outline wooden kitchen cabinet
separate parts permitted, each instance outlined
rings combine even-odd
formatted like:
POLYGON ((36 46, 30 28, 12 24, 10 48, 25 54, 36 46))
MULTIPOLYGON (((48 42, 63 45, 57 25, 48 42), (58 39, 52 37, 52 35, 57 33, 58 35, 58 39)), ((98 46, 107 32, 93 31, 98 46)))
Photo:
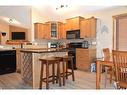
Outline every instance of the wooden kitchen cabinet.
POLYGON ((34 27, 35 39, 42 39, 46 37, 46 31, 44 30, 46 30, 45 26, 46 28, 46 25, 42 23, 34 23, 34 27))
POLYGON ((88 49, 80 48, 76 48, 76 65, 77 69, 83 70, 86 71, 90 71, 90 66, 93 61, 94 63, 94 61, 96 57, 96 49, 88 49))
POLYGON ((92 18, 85 19, 81 21, 80 35, 81 38, 95 38, 96 36, 96 18, 92 17, 92 18))
POLYGON ((58 24, 58 39, 61 39, 66 38, 65 24, 60 22, 58 24))
POLYGON ((45 31, 46 35, 45 33, 45 39, 50 39, 51 37, 51 23, 50 22, 46 22, 45 25, 45 31))
POLYGON ((80 28, 81 21, 85 18, 78 16, 80 17, 77 17, 66 19, 66 31, 73 30, 79 30, 80 28))
POLYGON ((58 38, 58 39, 62 38, 66 38, 65 25, 64 23, 60 22, 56 22, 50 21, 52 22, 39 23, 35 23, 34 25, 35 35, 35 39, 45 39, 58 38))
POLYGON ((45 25, 46 23, 46 28, 47 38, 55 38, 60 39, 61 38, 65 38, 65 26, 64 28, 65 24, 61 22, 46 22, 45 25), (52 27, 52 25, 53 25, 53 26, 52 27))

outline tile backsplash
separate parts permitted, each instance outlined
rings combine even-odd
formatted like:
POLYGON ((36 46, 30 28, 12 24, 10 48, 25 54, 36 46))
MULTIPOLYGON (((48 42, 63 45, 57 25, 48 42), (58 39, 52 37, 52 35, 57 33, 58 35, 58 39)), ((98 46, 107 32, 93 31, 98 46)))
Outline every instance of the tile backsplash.
POLYGON ((60 45, 64 44, 73 43, 79 42, 88 41, 89 45, 90 46, 94 46, 92 45, 96 46, 96 38, 86 38, 82 39, 39 39, 41 40, 37 39, 32 42, 32 44, 36 45, 34 44, 38 45, 42 45, 41 46, 46 48, 47 46, 48 48, 48 42, 53 43, 51 44, 56 44, 60 45))
MULTIPOLYGON (((79 42, 88 41, 89 45, 89 47, 94 46, 96 47, 96 39, 92 38, 86 38, 82 39, 37 39, 31 42, 33 44, 31 45, 23 45, 23 48, 48 48, 48 44, 50 41, 51 44, 64 45, 70 43, 75 43, 79 42)), ((3 45, 5 46, 1 47, 0 48, 4 48, 2 47, 6 48, 4 47, 9 48, 14 48, 12 47, 17 48, 21 48, 21 45, 3 45)))

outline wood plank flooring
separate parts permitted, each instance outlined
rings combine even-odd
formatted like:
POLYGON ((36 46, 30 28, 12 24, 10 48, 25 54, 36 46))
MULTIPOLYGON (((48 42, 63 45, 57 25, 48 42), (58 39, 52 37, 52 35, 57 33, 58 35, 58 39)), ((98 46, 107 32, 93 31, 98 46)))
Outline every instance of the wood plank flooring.
MULTIPOLYGON (((66 85, 61 87, 60 88, 58 84, 54 84, 50 83, 50 89, 95 89, 96 87, 96 73, 86 72, 78 70, 75 70, 75 82, 72 81, 71 77, 71 75, 67 81, 66 79, 66 85)), ((20 74, 18 73, 9 73, 11 74, 0 75, 0 89, 32 89, 32 87, 24 82, 22 79, 20 74)), ((104 85, 104 74, 102 74, 102 78, 101 89, 109 89, 114 89, 112 83, 111 85, 108 80, 107 84, 107 87, 105 88, 104 85)), ((43 83, 43 89, 45 89, 45 83, 43 83)))

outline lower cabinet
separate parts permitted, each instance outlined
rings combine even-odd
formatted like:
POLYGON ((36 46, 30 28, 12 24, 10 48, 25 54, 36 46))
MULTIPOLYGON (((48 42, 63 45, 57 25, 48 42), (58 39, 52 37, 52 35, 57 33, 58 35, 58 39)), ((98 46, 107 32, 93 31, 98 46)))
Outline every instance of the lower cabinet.
POLYGON ((76 65, 77 69, 83 70, 86 71, 90 71, 90 67, 91 63, 95 61, 96 55, 96 49, 92 49, 91 47, 91 49, 77 48, 76 51, 76 65))

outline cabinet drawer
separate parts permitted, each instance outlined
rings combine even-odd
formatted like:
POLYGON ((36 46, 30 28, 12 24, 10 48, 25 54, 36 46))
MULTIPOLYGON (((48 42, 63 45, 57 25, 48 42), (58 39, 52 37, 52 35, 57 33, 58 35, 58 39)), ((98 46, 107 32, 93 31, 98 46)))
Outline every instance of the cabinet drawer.
POLYGON ((80 49, 82 50, 78 49, 77 50, 76 52, 83 53, 89 53, 89 51, 87 50, 80 49))
POLYGON ((88 60, 90 58, 87 56, 78 56, 77 54, 76 59, 83 59, 88 60))
POLYGON ((89 58, 89 54, 85 53, 76 53, 77 56, 88 56, 89 58))

